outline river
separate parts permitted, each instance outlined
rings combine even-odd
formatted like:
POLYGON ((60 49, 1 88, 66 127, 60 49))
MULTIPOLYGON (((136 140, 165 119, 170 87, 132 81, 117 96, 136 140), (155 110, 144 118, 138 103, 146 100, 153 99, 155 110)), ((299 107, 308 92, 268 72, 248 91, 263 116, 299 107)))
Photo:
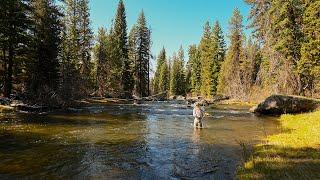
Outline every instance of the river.
POLYGON ((43 114, 14 113, 8 114, 0 114, 0 179, 25 178, 40 178, 108 179, 234 179, 237 167, 241 161, 241 150, 239 142, 244 142, 252 145, 260 142, 266 135, 276 133, 278 125, 276 118, 268 117, 258 117, 248 112, 248 107, 223 105, 211 106, 206 109, 210 116, 205 118, 205 128, 201 130, 194 130, 193 126, 192 107, 180 102, 149 102, 141 105, 122 104, 92 105, 78 109, 71 109, 67 112, 58 112, 43 114))

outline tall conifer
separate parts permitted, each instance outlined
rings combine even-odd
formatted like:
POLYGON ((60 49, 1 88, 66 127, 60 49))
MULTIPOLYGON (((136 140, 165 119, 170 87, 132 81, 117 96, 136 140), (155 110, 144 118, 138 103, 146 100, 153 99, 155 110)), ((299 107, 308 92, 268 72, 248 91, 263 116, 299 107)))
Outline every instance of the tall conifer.
POLYGON ((31 22, 27 15, 31 12, 27 11, 30 7, 28 1, 24 0, 3 0, 0 4, 0 18, 1 16, 0 25, 0 48, 2 53, 4 72, 3 84, 4 88, 4 96, 9 97, 12 92, 14 81, 13 77, 14 75, 14 71, 17 67, 18 54, 24 52, 28 51, 30 39, 33 39, 29 32, 31 28, 31 22))
POLYGON ((217 93, 218 79, 221 67, 221 65, 223 62, 225 58, 225 51, 226 46, 222 30, 218 21, 216 21, 212 31, 212 39, 213 57, 213 61, 212 74, 211 79, 212 77, 211 84, 211 90, 210 95, 214 95, 217 93))
POLYGON ((201 58, 201 66, 202 64, 201 71, 201 95, 202 95, 206 97, 210 97, 212 90, 212 86, 213 58, 212 36, 212 33, 211 28, 209 22, 206 22, 205 26, 204 27, 204 31, 199 47, 201 58))
POLYGON ((155 73, 153 83, 153 91, 156 95, 159 92, 161 87, 159 83, 160 78, 161 70, 163 64, 166 63, 166 52, 164 48, 165 47, 163 47, 158 56, 157 60, 157 64, 155 73))
POLYGON ((238 9, 235 9, 229 23, 229 34, 230 44, 229 48, 227 52, 226 60, 224 61, 219 79, 218 92, 224 94, 234 97, 240 98, 244 94, 243 90, 241 86, 241 75, 240 77, 241 70, 240 68, 244 59, 243 45, 243 27, 242 22, 243 18, 238 9))
POLYGON ((188 55, 189 53, 189 63, 188 63, 191 69, 191 75, 190 79, 191 83, 190 87, 193 94, 194 95, 199 95, 200 91, 201 83, 201 64, 200 53, 197 46, 195 45, 191 45, 189 48, 188 55))
MULTIPOLYGON (((59 11, 57 5, 55 5, 53 0, 36 0, 32 2, 32 7, 33 11, 32 18, 34 22, 35 26, 34 33, 34 61, 30 65, 28 71, 29 77, 28 84, 29 92, 33 95, 51 96, 57 90, 59 82, 59 65, 58 56, 61 42, 60 35, 62 29, 62 25, 60 17, 63 15, 59 11)), ((48 97, 38 97, 42 100, 46 99, 48 97)))
POLYGON ((150 67, 149 68, 151 37, 150 39, 151 32, 147 25, 146 19, 143 11, 142 11, 139 16, 137 21, 136 28, 136 44, 137 42, 136 49, 136 55, 134 71, 134 80, 135 78, 134 91, 135 95, 140 97, 144 97, 149 95, 150 87, 149 77, 149 73, 150 67))
POLYGON ((96 79, 97 77, 98 94, 101 96, 105 96, 107 92, 107 83, 108 69, 111 67, 109 66, 108 65, 107 38, 107 33, 105 29, 100 27, 98 31, 97 42, 94 48, 94 53, 96 61, 96 66, 97 72, 96 79))
POLYGON ((319 31, 320 27, 320 15, 319 11, 320 7, 320 1, 314 0, 308 0, 304 2, 305 9, 303 19, 303 32, 305 36, 304 40, 301 47, 301 59, 298 64, 298 71, 301 78, 302 88, 301 93, 305 95, 317 96, 317 94, 319 98, 320 88, 320 48, 319 50, 320 44, 320 35, 319 31))

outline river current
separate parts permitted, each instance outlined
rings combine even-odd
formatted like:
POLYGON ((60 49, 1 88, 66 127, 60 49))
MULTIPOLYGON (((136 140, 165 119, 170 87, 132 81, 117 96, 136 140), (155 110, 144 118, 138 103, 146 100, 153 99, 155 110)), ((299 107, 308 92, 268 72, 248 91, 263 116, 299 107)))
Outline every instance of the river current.
POLYGON ((204 129, 194 130, 193 126, 192 107, 182 102, 149 102, 141 105, 125 104, 92 105, 77 109, 70 109, 66 112, 57 112, 42 114, 14 113, 8 114, 0 114, 0 179, 25 178, 58 178, 87 179, 234 179, 237 168, 241 161, 241 148, 238 142, 244 142, 249 145, 259 143, 266 135, 276 133, 278 124, 276 118, 256 116, 248 112, 248 107, 224 105, 209 106, 205 109, 209 114, 204 121, 204 129))

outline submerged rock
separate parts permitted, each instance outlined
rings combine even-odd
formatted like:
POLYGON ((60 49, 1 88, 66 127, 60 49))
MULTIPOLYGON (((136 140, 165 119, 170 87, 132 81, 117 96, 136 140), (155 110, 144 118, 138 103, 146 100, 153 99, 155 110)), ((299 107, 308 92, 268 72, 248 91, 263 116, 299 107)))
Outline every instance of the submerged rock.
POLYGON ((308 112, 312 111, 316 109, 320 106, 320 100, 297 96, 277 95, 272 95, 266 99, 258 105, 250 109, 250 113, 251 112, 259 114, 274 115, 279 115, 289 113, 297 113, 308 112))

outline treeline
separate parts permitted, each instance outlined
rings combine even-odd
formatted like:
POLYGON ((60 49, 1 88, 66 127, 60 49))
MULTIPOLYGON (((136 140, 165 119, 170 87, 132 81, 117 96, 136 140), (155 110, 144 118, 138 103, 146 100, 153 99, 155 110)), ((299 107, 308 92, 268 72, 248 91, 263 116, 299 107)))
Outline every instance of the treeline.
POLYGON ((249 16, 251 23, 249 27, 244 27, 243 18, 239 11, 235 10, 229 22, 228 47, 218 21, 212 24, 206 22, 203 34, 199 44, 189 46, 187 63, 182 47, 169 58, 163 47, 157 58, 157 64, 152 83, 149 83, 150 61, 151 31, 146 21, 145 14, 141 12, 136 23, 128 33, 124 2, 120 0, 116 14, 111 26, 108 30, 101 27, 95 37, 91 30, 88 0, 66 0, 58 3, 54 0, 12 0, 0 2, 0 70, 1 78, 0 85, 1 93, 6 97, 16 94, 30 100, 47 103, 58 101, 66 102, 71 99, 78 99, 91 95, 107 97, 118 97, 127 98, 148 96, 150 91, 154 94, 165 92, 169 95, 184 95, 210 97, 221 94, 240 99, 247 99, 266 96, 275 93, 302 95, 313 97, 319 97, 320 93, 320 26, 319 17, 320 1, 313 0, 245 0, 252 7, 249 16), (251 36, 245 37, 244 28, 249 28, 253 30, 251 36))
POLYGON ((133 96, 140 97, 144 97, 149 95, 149 78, 150 66, 149 68, 151 53, 150 54, 151 38, 151 31, 147 24, 143 10, 140 14, 136 23, 127 35, 127 27, 125 7, 122 0, 120 0, 115 19, 112 26, 108 31, 104 28, 99 28, 97 39, 97 42, 94 48, 94 53, 97 64, 96 84, 97 86, 97 95, 105 97, 115 97, 132 98, 133 96))
POLYGON ((12 0, 0 2, 0 71, 1 75, 0 92, 4 97, 9 97, 13 94, 36 102, 50 104, 61 102, 66 102, 71 99, 79 99, 91 95, 95 95, 130 98, 134 95, 139 96, 147 96, 149 92, 149 70, 150 48, 151 41, 150 32, 143 11, 140 15, 136 24, 132 29, 128 38, 125 8, 122 0, 120 0, 115 18, 110 29, 100 28, 95 42, 95 38, 91 28, 89 8, 89 0, 67 0, 60 2, 53 0, 12 0))
POLYGON ((243 17, 237 8, 235 10, 229 22, 229 29, 228 36, 229 42, 227 48, 219 22, 214 23, 211 27, 208 21, 204 27, 204 32, 199 44, 190 46, 188 51, 189 57, 189 61, 185 64, 183 54, 183 50, 181 47, 177 56, 175 53, 171 58, 167 56, 164 49, 159 53, 155 75, 152 81, 152 90, 154 94, 167 91, 169 95, 179 95, 200 96, 211 98, 216 95, 226 95, 236 99, 249 100, 257 100, 274 93, 297 95, 303 95, 313 97, 320 97, 320 35, 319 31, 320 25, 319 18, 320 1, 312 0, 245 0, 251 7, 249 18, 251 22, 249 27, 244 27, 243 22, 243 17), (245 37, 244 28, 252 28, 253 31, 250 37, 245 37))
POLYGON ((247 0, 247 3, 251 5, 251 11, 249 17, 251 20, 251 26, 254 31, 253 35, 260 45, 261 63, 261 67, 258 72, 257 85, 276 93, 303 95, 315 97, 319 97, 320 93, 320 35, 319 30, 320 26, 319 17, 320 1, 316 0, 247 0))
POLYGON ((154 77, 152 80, 152 90, 154 94, 165 92, 168 92, 168 95, 201 95, 205 97, 211 97, 217 94, 218 78, 222 63, 225 59, 226 45, 221 27, 218 21, 211 27, 208 21, 204 27, 204 33, 199 45, 191 45, 188 50, 189 60, 185 64, 184 51, 181 45, 177 54, 175 53, 168 59, 164 47, 157 58, 157 65, 154 77))

